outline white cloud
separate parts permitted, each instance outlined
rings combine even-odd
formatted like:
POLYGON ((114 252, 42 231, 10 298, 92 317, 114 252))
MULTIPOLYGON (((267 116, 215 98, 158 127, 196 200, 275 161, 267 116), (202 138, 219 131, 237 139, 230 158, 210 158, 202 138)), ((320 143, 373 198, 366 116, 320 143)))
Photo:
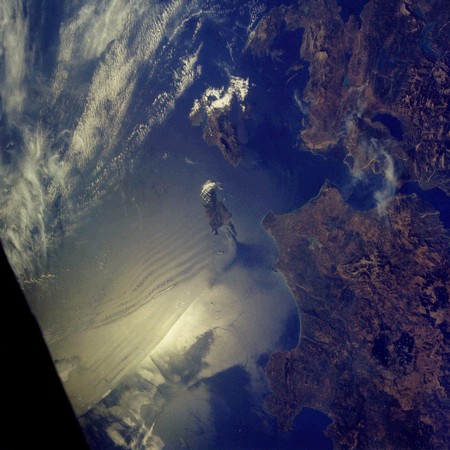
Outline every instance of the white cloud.
POLYGON ((47 159, 46 148, 47 144, 45 132, 40 128, 33 131, 25 127, 22 135, 24 142, 23 156, 19 161, 15 171, 10 171, 8 166, 0 166, 0 172, 7 187, 7 193, 2 198, 0 205, 0 211, 4 229, 3 234, 4 243, 10 251, 9 257, 14 268, 20 273, 30 275, 34 273, 36 269, 45 269, 47 249, 46 217, 47 213, 47 203, 45 185, 46 179, 51 175, 52 165, 47 159), (22 257, 25 255, 33 255, 33 259, 22 257))
POLYGON ((229 85, 225 90, 225 87, 217 88, 210 87, 206 89, 200 99, 196 99, 191 110, 190 115, 191 117, 203 109, 208 115, 218 111, 226 111, 230 110, 233 100, 236 99, 241 107, 242 111, 246 109, 243 103, 248 95, 249 87, 249 78, 245 79, 235 76, 229 76, 229 85))
POLYGON ((59 376, 63 382, 65 382, 69 379, 71 372, 73 372, 79 365, 79 359, 77 358, 70 358, 72 359, 67 359, 59 360, 55 362, 55 366, 59 376))
POLYGON ((4 112, 8 115, 8 120, 14 124, 18 119, 18 116, 22 113, 26 94, 26 89, 24 84, 24 80, 26 69, 26 45, 28 37, 28 23, 23 12, 24 6, 20 0, 13 0, 0 3, 0 59, 2 62, 0 70, 1 75, 0 86, 0 93, 4 112))
POLYGON ((199 55, 202 46, 201 43, 195 52, 180 59, 177 68, 171 76, 171 91, 160 92, 149 107, 147 113, 148 120, 144 123, 140 123, 135 126, 128 142, 136 145, 142 143, 147 136, 154 125, 160 124, 165 120, 167 116, 173 109, 178 98, 180 98, 183 94, 201 74, 201 68, 197 63, 199 55))
POLYGON ((201 73, 197 64, 201 45, 187 40, 181 46, 176 42, 177 34, 184 31, 182 24, 203 13, 196 2, 188 3, 181 0, 159 2, 114 0, 106 1, 87 1, 77 8, 66 8, 65 17, 60 26, 57 60, 50 86, 39 86, 42 95, 31 104, 27 103, 28 91, 27 80, 39 78, 32 63, 27 20, 22 2, 18 0, 0 4, 0 57, 3 62, 0 72, 0 91, 3 113, 20 138, 11 152, 12 164, 3 162, 1 168, 3 197, 0 201, 1 234, 14 267, 23 282, 44 270, 48 244, 57 243, 56 228, 64 226, 64 233, 71 233, 122 177, 126 163, 154 126, 163 122, 178 100, 201 73), (165 75, 169 83, 144 110, 137 110, 132 101, 138 90, 137 84, 140 74, 145 72, 150 80, 158 71, 160 66, 169 61, 174 65, 165 75), (31 109, 47 113, 46 122, 51 124, 51 130, 33 120, 29 113, 31 109), (180 58, 174 56, 173 45, 185 54, 180 58), (132 129, 132 123, 138 119, 138 123, 132 129))
POLYGON ((201 189, 201 191, 200 196, 204 205, 206 205, 210 202, 212 193, 218 189, 222 189, 220 183, 212 181, 213 180, 208 180, 208 181, 204 183, 201 189))
MULTIPOLYGON (((361 140, 359 143, 358 153, 354 157, 353 165, 351 168, 351 173, 353 177, 353 183, 360 181, 367 184, 370 183, 369 174, 374 173, 383 177, 382 183, 379 189, 374 190, 373 195, 379 214, 384 213, 386 202, 395 194, 397 183, 397 176, 395 172, 395 166, 393 158, 385 149, 387 143, 373 138, 368 140, 361 140)), ((348 119, 346 124, 347 132, 353 126, 352 121, 348 119)))
POLYGON ((154 433, 155 421, 148 431, 144 436, 141 442, 135 443, 132 448, 135 448, 136 450, 144 448, 150 450, 161 450, 165 448, 165 445, 161 438, 154 433))
POLYGON ((397 182, 397 178, 395 172, 394 162, 392 156, 387 153, 386 151, 381 149, 379 158, 381 166, 381 170, 384 177, 383 184, 382 188, 378 190, 374 193, 374 197, 377 203, 377 208, 379 213, 382 214, 385 212, 386 203, 395 193, 397 182))
POLYGON ((113 424, 106 429, 107 434, 114 443, 114 444, 125 448, 129 448, 127 443, 123 437, 120 432, 120 426, 113 424))

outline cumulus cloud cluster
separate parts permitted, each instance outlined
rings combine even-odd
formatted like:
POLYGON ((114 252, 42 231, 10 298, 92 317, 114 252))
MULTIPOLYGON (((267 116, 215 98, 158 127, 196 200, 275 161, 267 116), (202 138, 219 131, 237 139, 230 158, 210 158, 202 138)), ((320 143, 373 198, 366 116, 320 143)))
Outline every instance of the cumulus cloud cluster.
POLYGON ((195 99, 190 115, 192 117, 203 111, 208 115, 209 115, 217 111, 229 111, 232 105, 233 100, 236 99, 242 110, 245 111, 245 106, 243 103, 248 94, 249 88, 249 80, 234 76, 230 76, 228 87, 215 88, 211 87, 207 88, 200 99, 195 99))
MULTIPOLYGON (((23 0, 13 0, 0 4, 0 83, 2 131, 0 168, 2 196, 0 202, 1 236, 15 271, 24 282, 45 273, 48 248, 63 234, 70 234, 123 176, 124 168, 155 124, 162 123, 173 108, 177 100, 200 74, 198 60, 201 44, 185 39, 176 58, 173 51, 179 36, 186 32, 182 25, 201 11, 198 3, 179 0, 160 2, 113 0, 107 2, 92 0, 62 8, 64 12, 59 27, 59 42, 50 79, 41 74, 35 61, 42 50, 34 40, 36 31, 30 29, 30 17, 36 11, 23 0), (158 70, 166 70, 164 87, 137 107, 133 101, 139 94, 144 72, 150 80, 158 70), (33 101, 28 100, 33 92, 33 101)), ((38 20, 45 21, 40 15, 38 20)))
POLYGON ((20 273, 31 273, 35 265, 21 256, 25 253, 31 256, 39 263, 46 258, 47 237, 45 230, 46 199, 45 184, 55 171, 55 161, 47 151, 47 136, 40 123, 32 124, 26 112, 29 83, 27 79, 30 75, 28 71, 33 56, 27 51, 29 22, 25 15, 23 2, 18 1, 4 2, 0 5, 0 84, 2 132, 2 146, 0 156, 0 174, 2 195, 0 199, 0 216, 2 228, 2 237, 14 268, 20 273))
MULTIPOLYGON (((221 12, 221 3, 205 0, 135 0, 89 0, 64 3, 57 33, 57 48, 48 60, 53 62, 44 75, 35 60, 40 51, 38 31, 30 29, 31 18, 44 21, 40 29, 45 29, 45 16, 37 16, 31 1, 11 0, 0 5, 0 76, 1 114, 0 147, 1 163, 0 234, 12 263, 23 283, 45 278, 54 284, 33 284, 33 289, 56 293, 52 307, 45 306, 46 323, 58 322, 48 333, 59 371, 80 412, 100 403, 119 383, 134 379, 137 364, 140 380, 147 380, 145 395, 125 394, 116 410, 129 428, 141 430, 128 442, 127 429, 110 423, 105 431, 114 443, 132 448, 163 448, 156 422, 142 416, 143 410, 158 413, 167 406, 171 408, 165 423, 174 424, 179 416, 188 424, 194 415, 185 413, 186 403, 190 411, 201 410, 207 423, 211 392, 197 383, 235 366, 245 366, 255 384, 263 386, 261 369, 255 362, 259 354, 269 352, 277 343, 285 321, 295 308, 289 292, 273 269, 243 269, 239 266, 236 241, 224 234, 222 242, 214 239, 206 221, 199 220, 197 204, 202 212, 197 190, 192 204, 186 205, 185 192, 172 194, 173 204, 167 203, 151 233, 142 227, 132 233, 118 226, 124 239, 92 232, 96 245, 94 263, 73 255, 77 247, 69 239, 53 267, 71 257, 75 262, 63 266, 54 278, 46 274, 48 254, 84 222, 96 219, 93 212, 122 179, 155 126, 164 122, 182 95, 201 76, 202 16, 221 12), (90 270, 90 284, 73 269, 80 260, 90 270), (174 389, 159 403, 158 383, 174 389), (213 337, 195 354, 197 336, 213 337), (160 342, 163 346, 142 364, 142 360, 160 342), (178 212, 185 210, 195 217, 189 218, 178 212), (182 321, 175 322, 189 308, 182 321), (170 361, 163 360, 164 355, 173 356, 170 361), (62 296, 64 305, 56 304, 62 296)), ((206 108, 228 108, 235 100, 242 106, 249 89, 249 80, 231 76, 226 87, 207 89, 203 96, 206 108)), ((254 26, 264 7, 255 0, 248 2, 250 27, 254 26)), ((202 188, 203 201, 221 185, 209 180, 202 188)), ((154 207, 137 207, 141 222, 153 215, 154 207)), ((248 234, 253 234, 259 223, 255 222, 248 234)), ((84 231, 83 238, 93 237, 84 231)))

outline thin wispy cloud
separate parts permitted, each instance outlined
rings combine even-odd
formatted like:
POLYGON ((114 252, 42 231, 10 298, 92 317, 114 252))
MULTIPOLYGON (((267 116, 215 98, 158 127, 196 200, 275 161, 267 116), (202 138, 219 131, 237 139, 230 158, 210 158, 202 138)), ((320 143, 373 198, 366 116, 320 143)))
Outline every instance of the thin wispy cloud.
POLYGON ((383 183, 381 189, 377 190, 374 194, 374 198, 376 202, 378 211, 381 215, 385 212, 386 204, 389 200, 395 193, 397 185, 397 177, 395 173, 395 168, 393 158, 386 151, 381 149, 379 159, 380 159, 381 171, 383 175, 383 183))
MULTIPOLYGON (((384 214, 386 203, 395 193, 397 185, 397 175, 395 171, 395 164, 393 159, 388 150, 389 141, 386 141, 374 138, 364 139, 359 140, 356 154, 352 156, 352 164, 350 168, 351 172, 353 186, 360 182, 370 187, 371 182, 370 175, 375 174, 382 176, 381 186, 374 189, 372 194, 374 202, 380 214, 384 214)), ((345 132, 349 135, 353 133, 355 125, 352 118, 348 117, 345 124, 345 132)))
POLYGON ((24 12, 24 8, 20 0, 12 1, 2 2, 0 6, 0 57, 2 62, 0 72, 0 92, 3 112, 7 115, 9 123, 15 124, 19 120, 22 113, 26 96, 26 90, 24 81, 26 70, 26 46, 28 38, 28 22, 25 17, 24 12))
POLYGON ((186 42, 183 57, 175 59, 170 46, 177 46, 176 35, 183 32, 183 24, 202 13, 197 1, 189 4, 180 0, 168 2, 88 1, 78 7, 66 9, 59 27, 59 44, 56 54, 56 62, 49 86, 33 86, 42 93, 31 104, 27 103, 29 92, 28 80, 40 78, 33 64, 33 52, 39 52, 39 46, 30 42, 29 22, 26 18, 24 2, 16 0, 0 5, 0 57, 3 63, 0 72, 0 88, 2 116, 10 128, 14 127, 15 140, 2 150, 1 168, 3 197, 0 202, 1 236, 14 267, 23 281, 45 272, 47 247, 57 241, 59 233, 71 233, 117 184, 123 176, 124 167, 155 125, 163 122, 178 100, 201 72, 197 63, 201 44, 186 42), (138 82, 145 71, 150 79, 161 65, 169 63, 173 65, 166 75, 169 84, 156 97, 148 99, 148 106, 138 111, 132 102, 139 90, 138 82), (52 114, 50 128, 28 113, 31 109, 52 114), (128 119, 134 115, 134 123, 128 119))

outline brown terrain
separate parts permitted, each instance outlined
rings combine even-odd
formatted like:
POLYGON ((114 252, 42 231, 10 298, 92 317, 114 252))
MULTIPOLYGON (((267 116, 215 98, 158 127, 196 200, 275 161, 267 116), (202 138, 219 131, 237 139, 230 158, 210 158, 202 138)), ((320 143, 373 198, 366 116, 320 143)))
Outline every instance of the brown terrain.
POLYGON ((340 9, 335 0, 303 0, 294 6, 275 8, 263 18, 250 37, 246 47, 257 57, 271 56, 276 57, 284 52, 275 45, 277 35, 285 30, 304 29, 300 55, 302 59, 309 62, 309 79, 302 100, 305 119, 301 137, 305 148, 317 153, 324 153, 342 145, 347 151, 347 162, 358 177, 365 171, 380 172, 384 170, 386 154, 393 159, 400 182, 418 180, 422 188, 440 187, 449 194, 450 106, 450 9, 447 0, 370 0, 361 13, 361 25, 353 15, 345 24, 339 13, 340 9), (378 114, 388 114, 401 123, 401 139, 393 139, 388 127, 372 119, 378 114))
MULTIPOLYGON (((245 49, 256 58, 282 59, 286 40, 278 39, 283 33, 304 29, 298 60, 287 71, 291 79, 309 62, 309 80, 299 102, 304 118, 300 137, 304 149, 326 156, 344 148, 346 161, 356 179, 363 179, 370 173, 382 174, 389 188, 378 200, 378 207, 368 211, 354 211, 346 204, 337 190, 325 185, 318 196, 298 211, 280 216, 269 213, 262 223, 278 244, 280 253, 276 266, 284 275, 298 303, 301 323, 301 339, 297 349, 272 354, 266 369, 272 392, 265 405, 276 418, 281 429, 288 430, 303 407, 317 408, 327 414, 333 421, 326 431, 338 449, 450 449, 450 424, 449 237, 440 220, 438 212, 415 196, 394 195, 395 188, 408 181, 418 181, 423 190, 438 187, 450 194, 449 160, 450 140, 450 8, 447 0, 368 0, 359 18, 352 16, 344 23, 336 0, 302 0, 291 5, 274 8, 262 19, 249 38, 245 49)), ((228 110, 206 118, 192 117, 194 123, 205 122, 204 137, 208 143, 218 145, 228 162, 237 164, 242 157, 228 110)), ((231 218, 219 211, 217 224, 228 223, 231 218)))
POLYGON ((241 148, 238 141, 236 129, 229 118, 228 118, 226 113, 215 112, 207 117, 203 133, 204 140, 208 144, 217 146, 226 160, 233 165, 238 165, 241 159, 241 148))
POLYGON ((445 0, 369 0, 358 19, 352 16, 344 23, 336 0, 303 0, 288 7, 273 8, 261 21, 249 38, 247 49, 257 58, 279 58, 284 54, 277 37, 287 31, 304 29, 298 63, 292 70, 301 69, 303 60, 309 61, 309 81, 299 102, 304 118, 301 136, 303 149, 326 155, 342 147, 346 154, 345 160, 356 178, 363 179, 370 173, 382 174, 390 189, 377 208, 367 211, 353 211, 335 189, 325 185, 319 195, 300 210, 281 216, 267 215, 263 223, 278 245, 281 252, 276 266, 285 276, 299 306, 301 323, 301 342, 293 351, 272 354, 266 369, 272 392, 267 401, 268 410, 276 416, 281 429, 289 430, 302 407, 317 408, 330 416, 333 421, 326 431, 338 449, 450 449, 449 278, 449 241, 438 212, 415 196, 392 195, 396 185, 417 180, 423 189, 438 187, 449 193, 450 95, 450 8, 445 0))
POLYGON ((266 403, 269 411, 276 416, 281 429, 288 430, 302 407, 316 408, 329 415, 333 422, 327 430, 337 449, 450 449, 449 366, 449 240, 436 211, 415 196, 396 196, 387 203, 384 213, 380 214, 377 209, 361 212, 347 206, 336 189, 325 186, 318 196, 298 211, 279 216, 269 213, 262 223, 278 244, 280 252, 276 266, 284 275, 298 302, 301 321, 301 338, 299 346, 291 351, 272 354, 266 370, 272 392, 266 403))
POLYGON ((241 160, 242 153, 238 139, 236 127, 230 118, 232 115, 231 107, 227 107, 223 109, 219 108, 207 108, 207 105, 199 103, 201 105, 198 109, 191 112, 189 117, 192 125, 197 126, 203 125, 203 139, 209 145, 214 145, 218 147, 226 161, 236 166, 241 160))
POLYGON ((232 214, 225 205, 218 197, 217 188, 215 187, 208 190, 201 195, 203 206, 211 228, 212 232, 217 235, 219 228, 223 227, 227 229, 232 237, 234 238, 238 235, 231 220, 232 214))

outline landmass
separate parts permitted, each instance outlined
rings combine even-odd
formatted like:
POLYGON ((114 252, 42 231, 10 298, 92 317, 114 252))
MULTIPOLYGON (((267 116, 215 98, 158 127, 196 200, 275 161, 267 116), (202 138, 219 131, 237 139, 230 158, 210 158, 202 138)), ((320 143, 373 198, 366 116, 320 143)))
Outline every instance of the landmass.
POLYGON ((241 159, 241 148, 238 142, 236 128, 228 117, 226 113, 215 113, 208 116, 204 129, 203 137, 206 143, 210 145, 216 145, 219 149, 226 160, 234 165, 238 165, 241 159))
POLYGON ((346 161, 356 176, 360 177, 367 172, 382 173, 386 171, 386 158, 393 160, 398 184, 416 179, 423 189, 438 187, 450 194, 450 103, 450 9, 446 0, 369 0, 358 17, 350 15, 345 22, 341 15, 341 8, 336 0, 303 0, 291 6, 274 8, 260 22, 249 38, 246 48, 257 57, 275 57, 283 54, 284 49, 277 47, 278 37, 283 33, 298 29, 304 29, 298 63, 309 61, 309 79, 300 103, 304 116, 301 137, 304 148, 316 153, 326 154, 338 148, 344 148, 347 155, 346 161))
POLYGON ((337 189, 325 185, 318 196, 299 210, 283 215, 268 214, 263 221, 264 226, 276 241, 280 252, 276 266, 284 275, 298 303, 301 323, 301 338, 298 347, 290 351, 274 353, 270 358, 266 370, 272 393, 266 403, 268 410, 276 416, 280 429, 289 430, 295 418, 304 406, 323 410, 333 421, 326 431, 338 449, 450 449, 449 364, 450 351, 449 308, 449 239, 437 211, 414 195, 410 196, 397 195, 387 202, 383 214, 376 208, 366 211, 355 211, 346 205, 337 189))
POLYGON ((229 230, 232 237, 235 238, 237 233, 231 219, 232 215, 223 202, 218 197, 217 191, 221 189, 219 183, 209 180, 203 185, 200 196, 213 233, 217 235, 219 228, 224 227, 229 230))
POLYGON ((227 89, 223 87, 219 89, 209 88, 204 92, 201 98, 195 101, 190 113, 189 117, 193 125, 198 126, 203 125, 203 138, 206 143, 210 145, 214 145, 218 147, 226 161, 236 166, 241 161, 242 153, 238 137, 238 133, 236 124, 245 114, 245 105, 244 101, 248 92, 248 86, 249 80, 231 76, 229 85, 227 89))

